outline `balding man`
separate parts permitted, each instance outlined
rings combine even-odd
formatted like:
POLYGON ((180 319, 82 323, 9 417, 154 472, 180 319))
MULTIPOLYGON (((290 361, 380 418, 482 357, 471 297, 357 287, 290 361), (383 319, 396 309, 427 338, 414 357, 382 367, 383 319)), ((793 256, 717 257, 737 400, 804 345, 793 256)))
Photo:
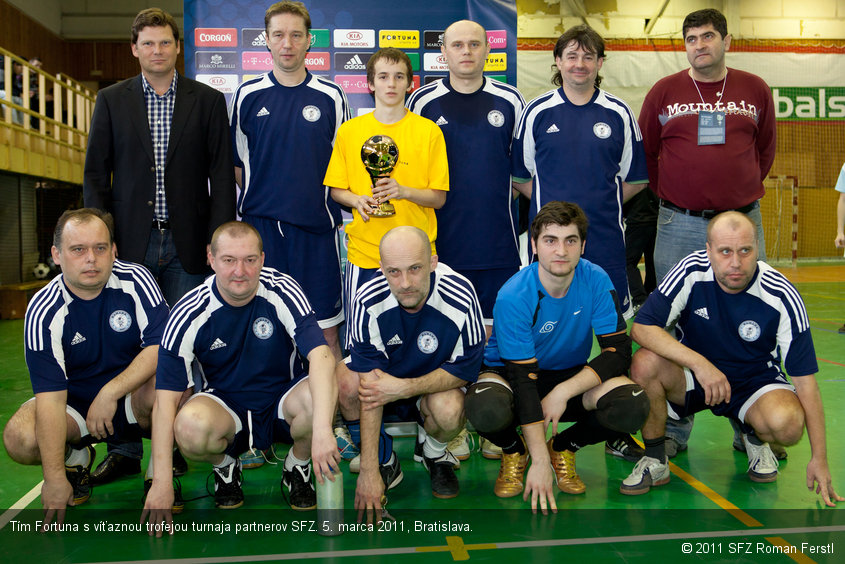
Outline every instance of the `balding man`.
MULTIPOLYGON (((440 258, 473 283, 479 298, 488 338, 493 327, 493 308, 498 290, 518 269, 520 264, 518 234, 511 184, 510 150, 513 133, 525 103, 523 97, 515 87, 484 76, 483 71, 490 47, 485 29, 476 22, 461 19, 445 29, 441 49, 449 67, 449 76, 418 89, 408 99, 407 106, 410 110, 437 123, 445 137, 449 165, 450 193, 444 206, 436 211, 438 224, 437 251, 440 258)), ((488 458, 499 458, 502 450, 482 438, 482 454, 488 458)), ((470 457, 467 444, 449 446, 460 460, 470 457)), ((418 433, 418 443, 424 441, 424 433, 418 433)))
POLYGON ((631 377, 645 389, 651 402, 650 414, 642 430, 646 453, 620 487, 623 494, 634 495, 647 493, 651 487, 667 484, 670 477, 663 439, 667 414, 675 419, 706 409, 741 422, 748 459, 748 477, 755 482, 775 482, 778 463, 768 443, 791 445, 800 441, 806 424, 812 453, 807 469, 807 486, 819 492, 828 506, 844 499, 834 492, 826 454, 824 412, 814 373, 818 370, 807 314, 800 295, 787 279, 758 258, 758 242, 754 223, 740 212, 726 212, 715 217, 708 225, 706 249, 692 253, 672 269, 642 307, 632 329, 632 338, 642 346, 633 357, 631 377), (678 342, 663 328, 676 323, 682 338, 678 342), (794 386, 787 381, 784 371, 790 375, 794 386))
POLYGON ((339 401, 354 440, 361 445, 361 463, 355 498, 355 507, 360 510, 381 509, 384 490, 397 486, 403 477, 398 460, 392 449, 392 440, 382 425, 383 408, 387 405, 401 415, 415 417, 424 427, 427 435, 423 448, 423 464, 430 473, 432 493, 437 498, 453 498, 459 494, 459 485, 453 469, 454 458, 446 449, 447 443, 458 434, 465 423, 463 386, 476 380, 484 346, 484 334, 479 303, 471 282, 437 260, 426 234, 418 227, 402 226, 390 230, 380 241, 380 274, 359 289, 352 304, 349 329, 351 345, 349 358, 338 365, 339 401))

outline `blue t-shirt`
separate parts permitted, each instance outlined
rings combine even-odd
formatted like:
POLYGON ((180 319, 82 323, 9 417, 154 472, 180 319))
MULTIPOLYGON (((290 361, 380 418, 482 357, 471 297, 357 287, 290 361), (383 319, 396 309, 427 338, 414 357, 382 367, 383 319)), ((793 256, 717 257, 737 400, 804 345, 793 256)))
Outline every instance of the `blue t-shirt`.
POLYGON ((322 184, 338 127, 351 116, 346 95, 339 86, 329 80, 308 73, 304 81, 293 87, 282 86, 270 71, 260 77, 241 83, 233 97, 230 109, 230 122, 235 166, 243 167, 243 182, 238 201, 238 213, 282 221, 316 233, 328 231, 341 224, 340 207, 331 199, 329 189, 322 184))
POLYGON ((25 317, 25 355, 34 393, 67 390, 69 404, 89 404, 110 380, 127 368, 144 347, 158 345, 168 318, 168 308, 159 288, 149 271, 140 265, 115 259, 111 274, 100 294, 92 300, 81 299, 69 291, 62 275, 56 277, 33 297, 28 306, 25 317))
POLYGON ((510 278, 499 291, 494 308, 494 330, 485 349, 484 362, 490 366, 502 366, 504 360, 517 361, 537 358, 540 370, 562 370, 585 364, 589 359, 594 335, 604 335, 626 330, 626 325, 613 292, 613 286, 607 274, 598 266, 583 258, 577 264, 570 287, 562 298, 552 298, 539 281, 539 263, 533 263, 510 278))
POLYGON ((807 313, 800 294, 784 276, 763 262, 758 262, 757 272, 746 289, 736 294, 725 293, 716 281, 705 249, 688 255, 671 270, 639 311, 635 322, 645 325, 667 327, 675 323, 680 342, 703 356, 725 374, 729 382, 738 382, 771 371, 779 376, 782 362, 788 374, 798 376, 815 374, 818 370, 807 313))
POLYGON ((457 270, 514 267, 519 265, 517 222, 514 213, 510 168, 510 148, 515 127, 525 103, 519 91, 512 86, 485 77, 483 86, 473 93, 465 94, 454 91, 447 77, 418 89, 408 98, 407 107, 412 111, 435 122, 444 134, 448 154, 450 192, 444 206, 436 212, 438 226, 437 253, 441 260, 457 270))
POLYGON ((157 370, 156 389, 182 391, 193 385, 197 376, 203 379, 203 388, 219 389, 240 408, 258 411, 265 410, 290 383, 304 376, 303 358, 315 347, 326 344, 313 311, 301 288, 292 277, 265 266, 261 272, 257 295, 245 306, 233 307, 222 299, 216 286, 216 276, 210 277, 201 285, 184 296, 174 307, 162 339, 157 370), (201 373, 195 375, 192 361, 199 361, 201 373))
POLYGON ((476 381, 482 357, 485 335, 479 302, 471 282, 440 262, 431 276, 431 284, 428 298, 420 311, 411 314, 402 308, 390 291, 387 280, 382 273, 359 289, 352 303, 351 342, 349 368, 357 372, 367 372, 379 369, 395 377, 416 378, 441 368, 456 377, 471 382, 476 381))
POLYGON ((560 87, 530 101, 519 122, 512 147, 513 175, 517 178, 534 178, 529 221, 533 220, 540 208, 550 201, 558 200, 577 203, 590 220, 584 257, 606 270, 611 276, 623 309, 627 309, 628 288, 625 273, 625 245, 622 218, 622 182, 635 183, 648 181, 648 176, 640 129, 631 110, 624 101, 598 88, 586 105, 575 105, 568 101, 560 87))

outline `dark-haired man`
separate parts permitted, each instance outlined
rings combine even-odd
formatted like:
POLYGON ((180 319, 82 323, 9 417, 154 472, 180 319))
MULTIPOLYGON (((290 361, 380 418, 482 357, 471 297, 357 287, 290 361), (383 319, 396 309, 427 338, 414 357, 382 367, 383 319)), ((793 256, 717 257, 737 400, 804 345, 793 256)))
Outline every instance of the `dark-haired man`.
POLYGON ((568 29, 558 40, 554 48, 555 71, 552 81, 561 88, 545 93, 528 103, 517 128, 512 148, 513 172, 517 188, 531 198, 530 219, 548 202, 557 200, 577 203, 587 215, 590 225, 584 257, 603 268, 613 283, 623 313, 627 318, 631 312, 626 270, 624 234, 622 224, 622 204, 644 187, 648 179, 639 128, 631 110, 624 101, 599 88, 602 79, 599 73, 605 59, 604 40, 592 28, 582 25, 568 29))
POLYGON ((85 208, 66 212, 58 219, 51 256, 63 272, 34 296, 27 309, 25 323, 25 353, 35 398, 25 403, 9 420, 2 435, 6 449, 12 459, 23 464, 41 464, 44 476, 41 497, 46 514, 44 522, 49 525, 55 515, 61 523, 67 506, 86 502, 91 492, 89 477, 94 458, 92 443, 102 440, 140 442, 142 429, 149 432, 154 393, 154 376, 159 344, 168 314, 168 308, 150 272, 142 266, 116 259, 116 247, 113 241, 111 216, 101 210, 85 208))
MULTIPOLYGON (((99 91, 94 110, 85 162, 83 188, 85 206, 111 211, 115 219, 115 238, 122 258, 145 265, 156 279, 168 304, 172 306, 189 290, 202 282, 208 273, 204 249, 217 225, 234 218, 235 189, 224 96, 215 89, 180 75, 174 70, 180 49, 178 26, 170 14, 158 8, 149 8, 138 13, 132 25, 131 49, 140 66, 141 74, 99 91)), ((140 472, 141 444, 110 445, 108 457, 92 473, 92 483, 105 484, 123 476, 140 472)))
POLYGON ((551 484, 556 481, 558 489, 569 494, 581 494, 587 489, 575 469, 575 452, 582 447, 604 441, 618 433, 629 434, 638 431, 648 414, 649 404, 642 388, 626 377, 631 357, 631 341, 610 279, 601 268, 582 258, 589 226, 585 214, 575 203, 554 201, 543 206, 532 222, 532 246, 538 260, 512 277, 499 292, 494 309, 494 326, 478 381, 467 390, 465 404, 467 416, 480 435, 501 446, 504 454, 493 492, 500 497, 513 497, 523 492, 523 479, 530 455, 532 463, 526 477, 523 499, 531 498, 532 510, 557 511, 551 484), (589 360, 594 334, 602 351, 589 360), (576 422, 558 434, 559 421, 576 422), (546 443, 545 436, 550 425, 555 436, 546 443))

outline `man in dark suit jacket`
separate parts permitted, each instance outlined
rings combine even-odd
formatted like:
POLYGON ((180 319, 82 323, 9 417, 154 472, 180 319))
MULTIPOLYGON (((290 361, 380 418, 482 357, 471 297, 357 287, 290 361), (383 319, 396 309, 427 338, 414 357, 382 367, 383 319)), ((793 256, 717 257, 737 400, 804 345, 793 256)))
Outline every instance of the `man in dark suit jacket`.
MULTIPOLYGON (((179 75, 175 69, 179 46, 179 31, 172 16, 156 7, 139 12, 132 26, 132 53, 139 60, 141 74, 99 92, 93 115, 85 164, 83 189, 85 206, 103 209, 112 213, 115 220, 115 238, 121 259, 144 264, 155 276, 169 305, 173 306, 186 292, 200 284, 209 272, 206 260, 206 245, 215 229, 235 217, 235 185, 226 107, 223 95, 210 87, 179 75)), ((121 476, 140 473, 141 443, 109 445, 109 455, 90 476, 92 484, 103 484, 121 476)))
POLYGON ((132 28, 132 53, 140 61, 141 74, 99 92, 93 115, 84 171, 84 205, 109 210, 115 218, 116 240, 120 257, 146 265, 158 280, 168 304, 172 307, 184 293, 201 283, 209 272, 206 262, 206 245, 217 226, 235 218, 235 187, 225 99, 219 91, 175 73, 175 64, 179 49, 179 33, 172 16, 159 9, 152 8, 138 13, 132 28))

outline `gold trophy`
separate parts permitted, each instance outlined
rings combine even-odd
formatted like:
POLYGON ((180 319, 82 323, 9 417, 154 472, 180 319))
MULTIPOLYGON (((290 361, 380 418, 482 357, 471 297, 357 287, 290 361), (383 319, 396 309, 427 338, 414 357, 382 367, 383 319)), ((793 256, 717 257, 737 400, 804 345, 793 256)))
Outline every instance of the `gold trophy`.
MULTIPOLYGON (((373 185, 381 178, 388 178, 398 160, 398 147, 391 137, 384 135, 374 135, 363 144, 361 151, 361 159, 370 176, 373 185)), ((395 215, 395 207, 386 199, 379 204, 377 208, 368 215, 372 217, 389 217, 395 215)))

